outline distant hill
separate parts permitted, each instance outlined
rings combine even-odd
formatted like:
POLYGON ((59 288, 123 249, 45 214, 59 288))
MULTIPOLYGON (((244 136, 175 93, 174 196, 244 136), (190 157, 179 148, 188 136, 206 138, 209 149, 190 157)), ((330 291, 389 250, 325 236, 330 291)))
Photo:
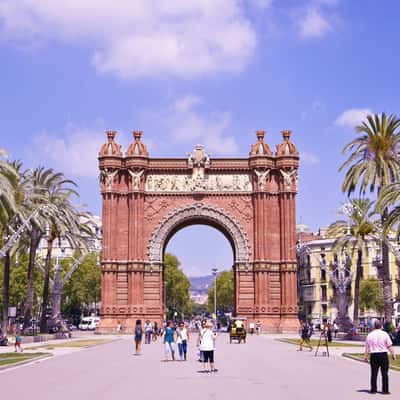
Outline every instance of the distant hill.
POLYGON ((190 287, 191 292, 195 292, 201 294, 207 294, 214 281, 214 276, 212 275, 206 275, 208 276, 194 277, 189 277, 189 279, 191 283, 191 289, 190 287))

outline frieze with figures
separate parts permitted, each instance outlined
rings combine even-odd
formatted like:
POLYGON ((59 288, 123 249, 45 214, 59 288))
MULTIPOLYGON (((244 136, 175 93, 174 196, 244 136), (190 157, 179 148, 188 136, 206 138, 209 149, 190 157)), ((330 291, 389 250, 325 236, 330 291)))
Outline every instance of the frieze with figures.
POLYGON ((223 191, 232 192, 252 192, 252 184, 248 174, 235 174, 231 175, 213 174, 208 174, 203 176, 199 175, 195 176, 189 175, 168 175, 152 174, 147 176, 145 187, 146 191, 153 192, 190 192, 198 190, 199 191, 211 191, 219 192, 223 191))

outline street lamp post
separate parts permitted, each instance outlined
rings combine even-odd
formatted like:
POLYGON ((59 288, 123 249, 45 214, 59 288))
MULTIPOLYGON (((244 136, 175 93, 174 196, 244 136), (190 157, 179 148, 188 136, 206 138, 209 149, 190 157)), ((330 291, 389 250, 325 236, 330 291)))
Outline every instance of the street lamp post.
POLYGON ((214 274, 214 313, 216 320, 217 318, 217 300, 216 296, 217 290, 217 276, 218 270, 217 268, 213 268, 212 271, 213 276, 214 274))

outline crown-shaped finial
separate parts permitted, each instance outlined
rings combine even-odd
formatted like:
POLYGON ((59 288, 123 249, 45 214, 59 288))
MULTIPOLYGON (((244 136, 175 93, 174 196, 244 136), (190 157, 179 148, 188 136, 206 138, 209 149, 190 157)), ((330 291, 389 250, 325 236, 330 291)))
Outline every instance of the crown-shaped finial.
POLYGON ((138 130, 136 131, 134 131, 133 134, 135 140, 140 140, 142 136, 142 134, 143 132, 138 130))
POLYGON ((291 130, 283 130, 282 133, 282 135, 285 141, 289 141, 290 140, 291 134, 292 133, 291 130))
POLYGON ((106 131, 107 137, 109 142, 115 141, 114 140, 116 136, 116 131, 110 130, 108 131, 106 131))
POLYGON ((102 156, 121 156, 122 154, 121 150, 121 146, 114 141, 117 132, 113 130, 109 130, 105 132, 108 140, 108 142, 103 145, 100 151, 99 155, 102 156))
POLYGON ((257 132, 256 130, 256 134, 259 141, 263 140, 265 136, 266 131, 262 130, 258 130, 257 132))
POLYGON ((139 130, 134 130, 136 131, 133 131, 134 142, 131 143, 127 151, 126 155, 129 156, 141 156, 148 157, 149 155, 147 148, 145 144, 141 142, 141 139, 143 132, 139 130))

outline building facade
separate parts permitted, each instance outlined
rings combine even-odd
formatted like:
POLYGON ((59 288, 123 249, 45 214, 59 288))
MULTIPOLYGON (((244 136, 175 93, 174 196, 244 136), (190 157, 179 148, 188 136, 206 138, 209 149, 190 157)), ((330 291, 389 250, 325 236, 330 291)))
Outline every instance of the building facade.
MULTIPOLYGON (((327 236, 326 229, 320 229, 318 233, 310 233, 305 225, 297 225, 298 253, 298 274, 299 296, 299 313, 302 318, 311 318, 316 325, 324 318, 334 321, 338 315, 338 311, 335 300, 335 290, 332 280, 332 272, 336 264, 345 262, 349 266, 351 281, 351 285, 349 289, 349 302, 348 315, 353 321, 353 306, 355 273, 357 260, 357 254, 340 254, 333 250, 334 239, 327 236)), ((371 242, 368 248, 368 254, 363 255, 362 274, 362 279, 374 278, 379 279, 378 270, 380 250, 376 244, 371 242)), ((394 316, 397 320, 399 315, 396 300, 399 296, 398 287, 398 268, 394 255, 390 253, 390 266, 394 307, 394 316)), ((359 310, 360 323, 366 322, 368 318, 379 317, 383 315, 375 310, 359 310)))

